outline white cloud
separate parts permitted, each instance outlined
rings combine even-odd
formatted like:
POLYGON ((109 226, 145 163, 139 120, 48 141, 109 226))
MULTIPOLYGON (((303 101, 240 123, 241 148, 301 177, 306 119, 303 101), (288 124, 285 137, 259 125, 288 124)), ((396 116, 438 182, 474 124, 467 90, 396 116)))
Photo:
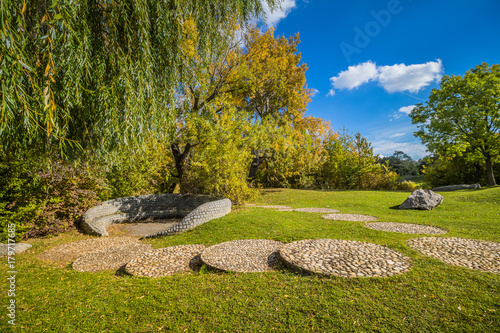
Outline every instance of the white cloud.
POLYGON ((403 151, 414 159, 416 160, 422 158, 427 155, 426 147, 421 144, 413 142, 399 142, 391 140, 380 140, 376 141, 372 141, 372 146, 375 154, 381 154, 385 156, 390 156, 396 151, 403 151))
MULTIPOLYGON (((397 64, 390 66, 376 66, 374 62, 369 61, 355 66, 349 66, 347 70, 340 72, 337 76, 330 78, 334 89, 346 89, 351 90, 361 85, 370 81, 377 81, 388 93, 408 91, 414 93, 434 82, 438 82, 442 77, 443 70, 442 62, 439 58, 437 61, 411 65, 397 64)), ((332 96, 335 94, 328 94, 332 96)))
POLYGON ((399 108, 399 110, 398 111, 406 114, 409 115, 412 110, 417 106, 415 105, 408 105, 410 106, 406 106, 399 108))
POLYGON ((291 10, 297 6, 295 0, 285 0, 279 4, 280 8, 276 8, 273 12, 269 7, 266 1, 262 1, 262 6, 265 13, 266 17, 265 21, 268 27, 275 26, 290 13, 291 10))
POLYGON ((420 140, 416 138, 412 135, 417 128, 415 125, 398 123, 393 125, 382 125, 370 128, 371 132, 366 137, 372 144, 375 154, 379 155, 390 156, 396 151, 403 151, 414 159, 416 160, 422 158, 428 154, 425 146, 421 144, 420 140))
POLYGON ((311 96, 314 96, 318 94, 319 92, 319 90, 314 88, 312 88, 311 91, 311 96))
POLYGON ((378 80, 384 89, 390 93, 403 91, 416 92, 434 82, 437 82, 441 79, 443 70, 442 62, 439 58, 436 62, 428 62, 424 64, 416 64, 412 65, 398 64, 390 66, 384 66, 378 67, 379 73, 378 80))
POLYGON ((397 133, 390 135, 389 138, 395 138, 404 136, 408 133, 397 133))
POLYGON ((354 66, 349 66, 347 70, 340 72, 337 76, 330 78, 332 85, 334 89, 347 89, 351 90, 367 82, 376 78, 378 74, 377 68, 375 63, 370 61, 354 66))
POLYGON ((334 89, 330 89, 327 95, 328 96, 334 96, 335 94, 335 90, 334 89))
MULTIPOLYGON (((412 110, 417 106, 415 105, 408 105, 410 106, 405 106, 400 108, 392 114, 392 118, 395 119, 399 119, 403 117, 403 115, 409 115, 412 110)), ((392 120, 393 119, 389 120, 392 121, 392 120)))

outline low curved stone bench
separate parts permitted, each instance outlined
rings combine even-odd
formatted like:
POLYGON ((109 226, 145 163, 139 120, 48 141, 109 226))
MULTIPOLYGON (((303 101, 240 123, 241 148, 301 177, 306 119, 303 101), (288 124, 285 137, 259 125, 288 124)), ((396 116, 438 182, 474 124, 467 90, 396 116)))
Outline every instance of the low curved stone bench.
POLYGON ((84 232, 104 236, 108 235, 106 228, 114 224, 128 222, 135 222, 149 218, 157 219, 172 218, 176 217, 184 219, 165 230, 144 237, 153 237, 178 233, 194 228, 213 219, 221 217, 231 212, 231 200, 224 198, 220 198, 204 195, 180 194, 157 194, 155 195, 145 195, 119 198, 107 201, 97 206, 92 207, 84 214, 81 226, 84 232))
POLYGON ((453 185, 443 186, 437 187, 432 189, 432 191, 453 191, 462 190, 475 189, 479 189, 481 188, 480 184, 463 184, 459 185, 453 185))

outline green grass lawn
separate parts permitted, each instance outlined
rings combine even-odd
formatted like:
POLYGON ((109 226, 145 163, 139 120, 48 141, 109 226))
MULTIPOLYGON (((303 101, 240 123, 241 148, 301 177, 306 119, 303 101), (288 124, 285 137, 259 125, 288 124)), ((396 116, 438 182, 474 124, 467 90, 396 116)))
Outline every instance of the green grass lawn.
MULTIPOLYGON (((413 267, 408 273, 387 278, 346 278, 303 275, 283 269, 267 273, 217 273, 204 268, 199 272, 154 279, 128 276, 109 271, 98 273, 82 273, 38 260, 37 254, 56 245, 90 237, 74 232, 56 237, 32 240, 33 249, 16 256, 16 331, 23 332, 314 332, 500 332, 500 275, 449 265, 422 255, 405 245, 405 240, 420 236, 378 231, 364 228, 362 222, 346 222, 321 219, 321 214, 298 212, 277 212, 272 209, 236 207, 231 214, 203 225, 187 233, 148 240, 155 248, 184 244, 204 244, 208 246, 229 240, 258 238, 288 242, 312 238, 327 238, 364 241, 387 246, 413 258, 413 267)), ((432 211, 401 211, 392 208, 403 202, 409 192, 269 190, 259 199, 261 204, 289 205, 293 207, 328 207, 338 209, 343 213, 367 214, 377 217, 379 221, 416 223, 437 226, 450 231, 440 237, 462 237, 500 242, 500 187, 444 193, 444 203, 432 211)), ((0 332, 7 329, 7 259, 2 258, 1 270, 3 310, 0 317, 0 332)))

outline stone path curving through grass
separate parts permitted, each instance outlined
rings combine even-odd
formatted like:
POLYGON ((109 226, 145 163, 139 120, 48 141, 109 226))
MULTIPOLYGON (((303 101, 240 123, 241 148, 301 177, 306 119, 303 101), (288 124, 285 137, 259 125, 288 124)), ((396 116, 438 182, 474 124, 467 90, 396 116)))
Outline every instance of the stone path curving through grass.
MULTIPOLYGON (((287 244, 271 240, 256 239, 238 240, 217 244, 207 248, 203 245, 182 245, 153 250, 150 245, 138 243, 138 240, 128 237, 112 237, 104 239, 91 239, 57 246, 42 253, 40 257, 46 260, 49 258, 53 261, 66 261, 76 256, 78 250, 80 257, 73 262, 73 269, 80 271, 91 272, 107 269, 117 269, 126 264, 125 271, 132 275, 140 276, 159 277, 197 269, 204 263, 208 266, 222 271, 245 272, 261 272, 270 271, 278 265, 279 259, 285 266, 298 271, 343 277, 386 277, 407 272, 411 266, 411 259, 398 252, 383 246, 364 242, 332 239, 315 239, 298 241, 287 244), (97 245, 104 247, 96 250, 97 245)), ((456 238, 422 237, 407 241, 409 246, 425 254, 441 260, 447 263, 499 274, 500 270, 500 243, 456 238)))
MULTIPOLYGON (((203 245, 182 245, 153 250, 150 245, 141 244, 138 239, 131 237, 108 237, 81 241, 57 246, 40 254, 40 259, 58 262, 73 262, 73 269, 80 271, 96 271, 106 269, 116 269, 125 265, 125 271, 129 274, 138 276, 159 277, 197 269, 203 264, 221 271, 244 272, 263 272, 273 270, 281 262, 287 267, 297 271, 344 277, 386 277, 407 272, 411 266, 411 259, 398 252, 383 246, 363 242, 333 239, 316 239, 299 241, 286 244, 271 240, 256 239, 236 240, 217 244, 207 248, 203 245)), ((450 264, 496 273, 500 273, 500 243, 454 238, 423 237, 409 240, 407 244, 414 249, 450 264)), ((433 226, 391 222, 365 223, 366 228, 383 231, 413 234, 442 234, 448 231, 433 226)), ((357 214, 342 214, 330 208, 300 208, 296 209, 286 206, 272 205, 264 206, 250 205, 254 207, 314 213, 329 213, 322 218, 334 220, 366 222, 375 221, 376 217, 357 214)))

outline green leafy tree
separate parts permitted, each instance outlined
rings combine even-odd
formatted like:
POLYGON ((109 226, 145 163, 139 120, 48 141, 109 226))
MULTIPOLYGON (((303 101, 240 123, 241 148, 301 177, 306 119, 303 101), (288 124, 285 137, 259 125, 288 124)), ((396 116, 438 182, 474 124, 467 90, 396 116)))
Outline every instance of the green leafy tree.
POLYGON ((356 136, 344 129, 339 135, 331 136, 324 146, 328 155, 326 161, 323 166, 323 179, 326 187, 332 188, 351 189, 360 189, 363 187, 361 183, 362 175, 370 170, 377 160, 373 154, 373 150, 370 143, 357 132, 356 136))
POLYGON ((380 163, 387 164, 389 168, 396 172, 402 176, 415 175, 419 175, 418 163, 415 161, 408 155, 402 151, 395 151, 395 153, 388 157, 384 157, 379 160, 380 163))
POLYGON ((425 106, 420 104, 409 113, 413 124, 419 124, 416 134, 432 153, 439 155, 452 156, 462 155, 467 151, 472 151, 465 156, 472 161, 480 159, 486 164, 486 173, 489 185, 496 185, 493 169, 493 163, 500 155, 500 65, 496 64, 491 66, 484 63, 470 70, 463 76, 444 76, 438 89, 433 89, 425 106))

